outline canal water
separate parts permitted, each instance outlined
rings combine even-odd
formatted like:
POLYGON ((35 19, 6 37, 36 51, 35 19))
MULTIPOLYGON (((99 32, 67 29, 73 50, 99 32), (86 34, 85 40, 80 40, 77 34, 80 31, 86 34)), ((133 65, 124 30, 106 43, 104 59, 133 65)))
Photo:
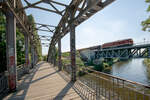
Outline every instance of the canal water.
POLYGON ((111 73, 112 75, 123 78, 129 80, 137 82, 139 82, 146 85, 150 85, 150 68, 148 68, 148 67, 144 65, 143 60, 145 59, 131 59, 127 61, 118 62, 112 66, 111 73))

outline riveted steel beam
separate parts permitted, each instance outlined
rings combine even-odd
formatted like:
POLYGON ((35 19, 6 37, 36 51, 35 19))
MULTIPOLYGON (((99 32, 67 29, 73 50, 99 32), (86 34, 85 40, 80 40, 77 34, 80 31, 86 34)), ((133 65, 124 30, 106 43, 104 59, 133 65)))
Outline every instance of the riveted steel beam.
MULTIPOLYGON (((17 13, 16 14, 16 9, 20 9, 18 8, 17 8, 18 7, 20 7, 21 9, 22 5, 22 4, 20 0, 16 0, 16 2, 17 6, 16 8, 15 8, 12 7, 12 1, 11 0, 7 0, 5 3, 6 7, 7 5, 7 10, 11 11, 15 17, 17 21, 17 27, 19 27, 19 29, 23 34, 28 36, 30 40, 33 44, 35 43, 37 42, 33 41, 33 37, 35 36, 31 35, 32 32, 31 25, 29 22, 25 12, 24 11, 17 13)), ((33 45, 35 46, 37 44, 33 45)))
POLYGON ((51 0, 43 0, 44 3, 48 3, 49 5, 49 2, 55 3, 55 4, 67 7, 68 5, 58 2, 51 0))
MULTIPOLYGON (((17 74, 16 69, 17 63, 16 59, 17 61, 16 50, 16 19, 12 12, 11 11, 7 11, 6 14, 6 49, 7 53, 6 51, 7 57, 7 69, 9 74, 8 77, 8 82, 9 90, 11 91, 15 91, 17 86, 17 74)), ((16 1, 15 0, 12 3, 12 5, 15 9, 16 5, 16 1)))
POLYGON ((122 59, 135 58, 150 58, 149 47, 150 49, 150 44, 146 44, 142 45, 138 45, 123 47, 116 48, 104 49, 99 50, 95 51, 95 59, 104 58, 118 58, 122 59))
POLYGON ((24 36, 25 38, 25 68, 27 73, 29 73, 29 66, 30 68, 29 63, 29 37, 28 36, 24 36))
POLYGON ((51 45, 55 45, 58 41, 58 39, 63 37, 64 36, 68 33, 70 29, 69 25, 71 24, 75 24, 75 27, 79 25, 89 18, 96 13, 101 10, 114 1, 116 0, 105 0, 104 2, 101 0, 92 0, 90 4, 90 2, 86 2, 83 0, 74 0, 74 2, 73 0, 67 8, 66 7, 65 13, 62 18, 58 25, 53 37, 52 38, 49 50, 51 47, 51 45), (68 13, 70 8, 68 7, 75 6, 76 9, 74 9, 74 13, 78 13, 77 12, 79 8, 79 6, 82 2, 82 7, 80 8, 80 12, 71 22, 69 19, 69 13, 68 13), (62 26, 65 25, 65 27, 62 26), (61 31, 62 30, 64 31, 61 31))
POLYGON ((63 70, 62 69, 62 65, 61 54, 61 39, 59 39, 58 44, 58 63, 59 71, 63 70))
POLYGON ((44 1, 41 0, 36 2, 32 4, 25 0, 24 0, 27 4, 27 6, 21 8, 16 11, 19 12, 26 9, 36 5, 42 3, 44 1))

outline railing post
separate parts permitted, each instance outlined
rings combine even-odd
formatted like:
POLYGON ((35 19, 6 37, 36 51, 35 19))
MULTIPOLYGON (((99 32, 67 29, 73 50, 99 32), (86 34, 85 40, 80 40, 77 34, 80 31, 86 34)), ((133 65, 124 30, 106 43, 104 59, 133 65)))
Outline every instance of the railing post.
POLYGON ((27 35, 25 35, 25 66, 26 64, 25 68, 27 73, 29 72, 29 39, 27 35))
POLYGON ((51 64, 53 64, 53 49, 52 47, 51 53, 51 57, 50 58, 51 64))
POLYGON ((49 63, 53 63, 51 61, 52 53, 51 55, 52 51, 50 48, 48 52, 47 60, 49 63))
POLYGON ((53 49, 54 53, 53 51, 54 57, 53 55, 54 66, 56 66, 56 50, 55 45, 53 49))
MULTIPOLYGON (((16 64, 17 66, 16 58, 17 60, 16 51, 16 19, 12 12, 11 11, 7 11, 6 14, 6 38, 7 44, 6 42, 7 57, 7 67, 9 75, 8 76, 8 80, 9 90, 11 91, 15 91, 16 89, 17 83, 16 64)), ((13 0, 13 4, 11 4, 15 7, 16 7, 15 2, 16 4, 15 0, 13 0)))
POLYGON ((55 68, 56 62, 56 51, 55 46, 53 46, 52 50, 51 54, 52 52, 51 61, 55 68))
POLYGON ((37 53, 36 52, 34 47, 34 66, 35 66, 37 61, 36 56, 37 53))
MULTIPOLYGON (((76 81, 76 52, 75 39, 75 25, 74 24, 70 24, 70 48, 71 52, 70 50, 71 60, 71 66, 72 70, 71 81, 74 81, 72 82, 76 81)), ((70 16, 72 21, 74 17, 72 13, 70 11, 70 16)))
POLYGON ((50 49, 50 52, 48 56, 48 62, 52 64, 52 49, 50 49))
POLYGON ((50 56, 49 57, 51 65, 52 63, 52 58, 53 54, 52 56, 53 50, 51 48, 50 56))
POLYGON ((34 67, 36 63, 36 53, 34 48, 34 67))
POLYGON ((63 70, 62 69, 61 54, 61 39, 59 39, 58 44, 58 63, 59 71, 63 70))

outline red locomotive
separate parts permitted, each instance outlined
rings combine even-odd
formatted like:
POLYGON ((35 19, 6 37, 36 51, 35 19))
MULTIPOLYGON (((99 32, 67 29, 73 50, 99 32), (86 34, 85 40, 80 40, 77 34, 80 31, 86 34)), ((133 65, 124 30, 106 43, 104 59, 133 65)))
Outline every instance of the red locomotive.
POLYGON ((102 49, 110 48, 119 47, 125 46, 129 46, 133 45, 133 40, 131 39, 123 39, 125 40, 120 40, 112 42, 106 43, 105 43, 102 45, 102 49))

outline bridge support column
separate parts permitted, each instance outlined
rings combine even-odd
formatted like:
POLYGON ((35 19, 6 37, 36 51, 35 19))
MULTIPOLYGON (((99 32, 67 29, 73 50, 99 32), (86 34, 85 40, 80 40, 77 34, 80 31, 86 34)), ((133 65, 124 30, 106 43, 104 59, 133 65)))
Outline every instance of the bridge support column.
POLYGON ((37 61, 37 53, 34 48, 34 67, 36 65, 37 61))
POLYGON ((51 54, 50 59, 51 64, 53 64, 53 47, 51 50, 51 54))
POLYGON ((31 45, 31 63, 32 69, 34 66, 34 48, 32 44, 31 45))
POLYGON ((56 50, 55 45, 52 50, 52 61, 55 68, 56 65, 56 50))
POLYGON ((29 73, 29 39, 27 35, 25 37, 25 68, 27 73, 29 73))
POLYGON ((52 63, 51 60, 51 56, 53 55, 49 54, 48 57, 48 62, 51 63, 52 63))
POLYGON ((75 26, 76 25, 72 24, 70 26, 70 48, 71 52, 70 50, 71 60, 71 66, 72 70, 71 81, 76 81, 76 53, 75 40, 75 26))
POLYGON ((59 39, 58 44, 58 63, 59 71, 63 70, 62 69, 62 65, 61 56, 61 39, 59 39))
POLYGON ((33 53, 34 57, 34 67, 36 63, 36 53, 34 48, 34 55, 33 53))
POLYGON ((48 53, 48 62, 52 64, 52 50, 48 51, 51 53, 48 53))
MULTIPOLYGON (((16 59, 17 61, 16 50, 16 19, 14 15, 9 11, 7 11, 6 14, 6 38, 7 44, 6 42, 7 57, 7 67, 9 75, 8 76, 8 81, 9 89, 10 91, 14 91, 16 90, 17 82, 16 67, 17 63, 16 59)), ((14 8, 15 6, 15 0, 14 1, 14 8)))
POLYGON ((56 48, 54 46, 54 66, 56 66, 56 48))

